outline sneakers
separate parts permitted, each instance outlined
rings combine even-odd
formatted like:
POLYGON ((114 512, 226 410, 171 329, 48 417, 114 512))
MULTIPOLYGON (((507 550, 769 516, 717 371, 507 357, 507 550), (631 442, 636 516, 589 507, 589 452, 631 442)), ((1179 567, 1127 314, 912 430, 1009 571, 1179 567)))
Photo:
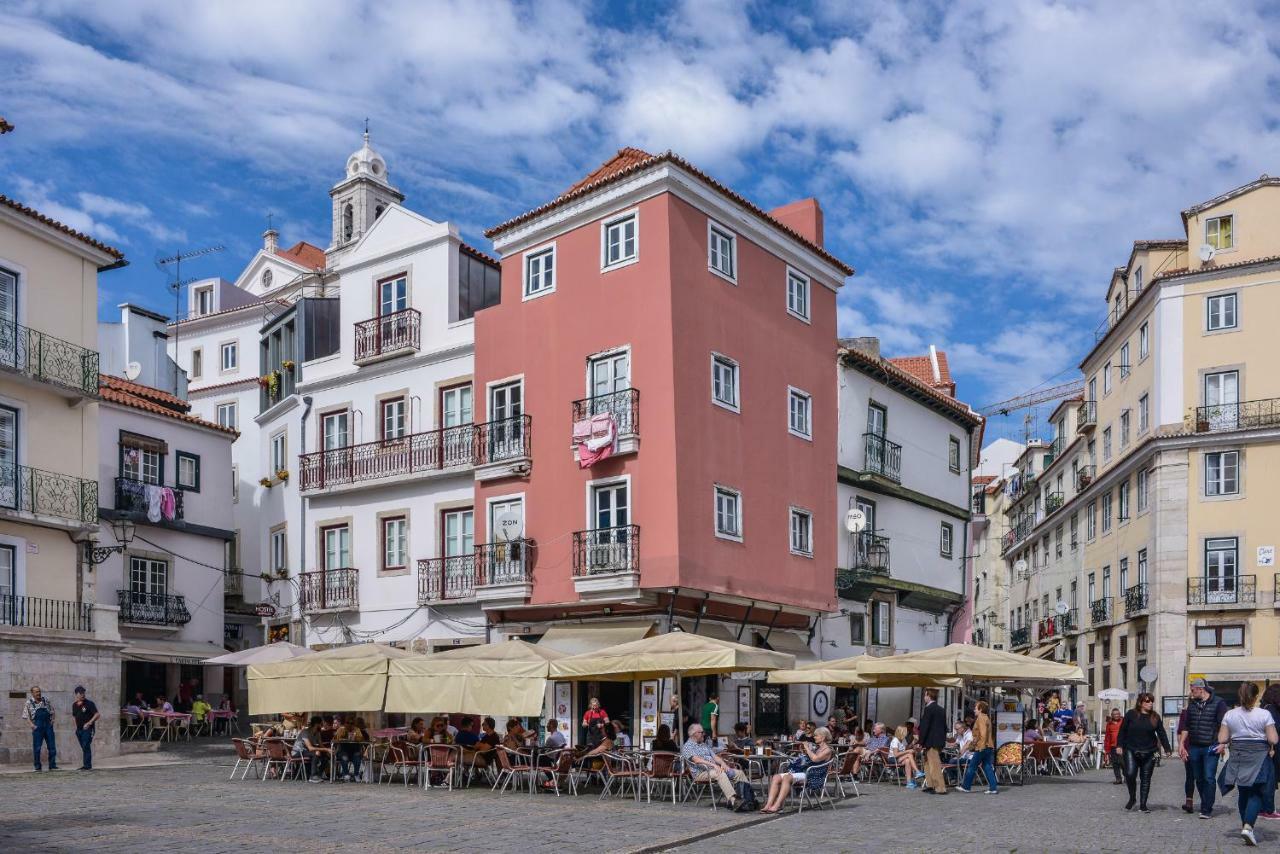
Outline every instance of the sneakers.
POLYGON ((917 771, 915 775, 915 779, 922 779, 926 776, 924 772, 917 771))
POLYGON ((1259 818, 1270 820, 1280 820, 1280 813, 1274 812, 1264 812, 1259 814, 1259 818))
POLYGON ((963 786, 957 786, 954 788, 958 791, 965 793, 972 793, 972 790, 963 786))
POLYGON ((317 777, 312 777, 308 779, 308 783, 317 784, 324 782, 319 776, 315 776, 317 777))
POLYGON ((1199 815, 1199 819, 1204 820, 1208 820, 1212 818, 1212 815, 1209 813, 1201 812, 1199 815))
POLYGON ((1240 835, 1245 842, 1247 846, 1256 847, 1257 843, 1252 827, 1248 825, 1244 825, 1240 831, 1240 835))
POLYGON ((909 790, 915 790, 919 788, 918 784, 916 784, 913 780, 906 784, 905 788, 909 790))
POLYGON ((984 790, 983 794, 990 795, 994 795, 998 794, 998 790, 993 789, 989 789, 985 791, 984 790))

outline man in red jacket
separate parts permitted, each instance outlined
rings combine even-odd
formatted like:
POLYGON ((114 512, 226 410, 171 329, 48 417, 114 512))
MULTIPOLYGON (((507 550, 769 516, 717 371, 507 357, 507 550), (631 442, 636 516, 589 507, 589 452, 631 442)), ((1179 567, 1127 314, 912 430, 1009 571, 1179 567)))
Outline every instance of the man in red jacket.
POLYGON ((1114 784, 1123 784, 1123 759, 1116 752, 1119 732, 1123 718, 1121 711, 1117 708, 1113 708, 1106 723, 1103 747, 1104 754, 1109 760, 1115 776, 1114 784))

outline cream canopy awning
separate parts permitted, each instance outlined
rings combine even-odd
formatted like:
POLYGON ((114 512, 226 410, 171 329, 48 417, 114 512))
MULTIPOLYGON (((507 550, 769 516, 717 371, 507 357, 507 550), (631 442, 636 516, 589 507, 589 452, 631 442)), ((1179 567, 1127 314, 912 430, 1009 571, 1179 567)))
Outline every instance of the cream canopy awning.
POLYGON ((411 653, 376 643, 335 648, 283 662, 251 666, 248 671, 250 715, 313 711, 377 711, 383 708, 386 690, 388 666, 391 660, 413 657, 411 653))
POLYGON ((537 645, 555 650, 566 655, 577 655, 592 652, 619 644, 644 638, 652 632, 655 624, 652 620, 639 621, 603 622, 552 625, 538 641, 537 645))
POLYGON ((313 650, 284 641, 228 653, 207 659, 203 662, 208 665, 245 666, 273 663, 315 654, 313 650))
POLYGON ((622 681, 680 676, 712 675, 739 672, 775 670, 794 666, 794 656, 740 644, 682 632, 672 632, 625 643, 592 652, 553 661, 550 666, 550 678, 576 680, 599 679, 622 681))
POLYGON ((157 639, 140 639, 129 642, 121 651, 121 658, 128 661, 135 661, 197 665, 210 663, 207 659, 227 652, 224 648, 209 642, 180 641, 157 639))
POLYGON ((956 677, 966 681, 1027 687, 1050 686, 1073 683, 1083 684, 1087 681, 1080 667, 971 645, 955 643, 944 647, 873 659, 859 664, 858 671, 861 675, 877 679, 884 676, 923 676, 932 679, 956 677))
POLYGON ((817 658, 805 639, 794 633, 786 631, 774 630, 765 638, 763 634, 759 637, 774 651, 793 655, 796 659, 798 665, 816 662, 817 658))
POLYGON ((499 643, 458 648, 431 656, 400 659, 390 661, 385 708, 387 712, 419 713, 426 712, 474 712, 490 715, 539 716, 543 707, 549 662, 566 656, 556 650, 514 639, 499 643))
POLYGON ((677 621, 683 630, 701 636, 731 642, 737 642, 736 636, 732 630, 723 624, 705 621, 698 622, 696 632, 694 631, 695 621, 689 620, 677 621))
POLYGON ((1201 676, 1211 683, 1215 679, 1226 681, 1275 680, 1280 679, 1280 657, 1272 656, 1191 656, 1188 661, 1188 679, 1201 676))
POLYGON ((962 687, 964 681, 956 677, 942 678, 907 674, 901 675, 869 675, 860 671, 861 663, 877 659, 868 655, 860 655, 843 659, 812 662, 790 670, 777 670, 768 674, 768 682, 776 684, 804 684, 827 685, 835 687, 962 687))

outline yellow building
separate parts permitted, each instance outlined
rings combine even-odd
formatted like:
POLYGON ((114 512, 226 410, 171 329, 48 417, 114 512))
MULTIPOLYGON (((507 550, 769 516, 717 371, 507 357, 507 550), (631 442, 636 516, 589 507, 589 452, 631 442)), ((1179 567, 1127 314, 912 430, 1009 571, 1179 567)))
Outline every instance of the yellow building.
POLYGON ((1280 680, 1280 577, 1274 556, 1279 534, 1280 480, 1266 475, 1280 465, 1280 378, 1274 369, 1280 350, 1273 324, 1280 311, 1280 179, 1264 177, 1183 212, 1184 238, 1135 242, 1126 264, 1114 270, 1106 291, 1106 315, 1082 364, 1084 396, 1055 409, 1049 455, 1009 511, 1003 552, 1011 571, 1010 618, 1016 649, 1080 663, 1090 680, 1088 697, 1106 688, 1153 692, 1165 713, 1177 713, 1190 675, 1204 675, 1229 701, 1239 680, 1280 680))
MULTIPOLYGON (((98 537, 98 427, 97 273, 124 264, 122 253, 0 195, 0 686, 6 726, 0 739, 0 763, 30 760, 30 734, 20 722, 24 696, 37 683, 55 705, 58 746, 70 758, 78 755, 69 712, 74 686, 82 683, 106 710, 119 700, 119 640, 115 605, 97 606, 92 565, 85 559, 85 542, 98 537)), ((117 727, 100 728, 99 747, 111 753, 117 727)))

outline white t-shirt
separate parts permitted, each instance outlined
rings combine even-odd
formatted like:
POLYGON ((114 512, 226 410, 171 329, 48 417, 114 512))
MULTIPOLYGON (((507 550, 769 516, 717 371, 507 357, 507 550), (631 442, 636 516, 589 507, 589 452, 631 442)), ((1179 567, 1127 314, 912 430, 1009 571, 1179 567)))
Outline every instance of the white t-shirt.
POLYGON ((1266 740, 1266 728, 1275 724, 1269 711, 1256 707, 1247 711, 1242 707, 1237 707, 1228 711, 1223 720, 1232 738, 1266 740))
POLYGON ((890 743, 890 747, 891 755, 896 754, 901 751, 905 750, 905 746, 903 742, 895 736, 890 743))
POLYGON ((964 734, 958 739, 958 749, 962 754, 968 752, 968 747, 973 738, 972 730, 966 730, 964 734))

